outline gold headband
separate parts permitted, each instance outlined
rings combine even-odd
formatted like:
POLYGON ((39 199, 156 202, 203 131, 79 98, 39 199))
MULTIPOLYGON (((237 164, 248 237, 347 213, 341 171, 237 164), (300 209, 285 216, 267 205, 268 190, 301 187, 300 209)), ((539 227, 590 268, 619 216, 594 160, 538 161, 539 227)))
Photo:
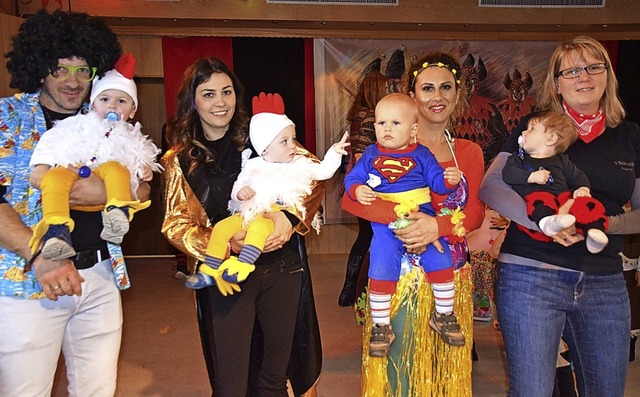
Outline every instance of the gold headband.
MULTIPOLYGON (((441 62, 434 63, 424 62, 421 66, 421 68, 413 72, 414 79, 419 74, 425 69, 429 67, 438 67, 443 68, 443 67, 449 70, 454 76, 454 78, 457 74, 457 70, 454 68, 450 68, 449 65, 445 64, 441 62)), ((456 82, 459 86, 461 83, 460 79, 455 79, 456 82)))

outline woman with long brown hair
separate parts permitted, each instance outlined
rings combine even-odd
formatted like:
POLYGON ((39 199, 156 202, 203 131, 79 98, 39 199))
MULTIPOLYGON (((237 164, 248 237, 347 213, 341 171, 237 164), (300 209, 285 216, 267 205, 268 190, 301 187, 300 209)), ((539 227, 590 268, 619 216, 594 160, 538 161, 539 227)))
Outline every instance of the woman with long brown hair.
MULTIPOLYGON (((312 388, 318 378, 321 364, 320 340, 307 263, 303 234, 307 233, 323 193, 323 187, 317 183, 305 201, 306 215, 279 211, 266 214, 274 221, 275 229, 265 242, 264 252, 256 262, 256 269, 241 285, 242 291, 229 296, 223 295, 215 285, 195 290, 200 336, 211 385, 215 395, 226 396, 260 395, 287 396, 287 378, 291 381, 295 394, 302 395, 312 388)), ((162 157, 165 168, 165 217, 162 232, 174 246, 203 262, 212 226, 229 215, 227 207, 232 187, 241 168, 241 152, 247 141, 248 116, 244 107, 244 90, 238 78, 217 58, 204 58, 197 61, 186 70, 178 96, 177 113, 168 126, 168 138, 172 148, 162 157)), ((239 252, 246 232, 237 232, 229 243, 231 251, 239 252)), ((297 155, 313 156, 305 150, 298 148, 297 155)))

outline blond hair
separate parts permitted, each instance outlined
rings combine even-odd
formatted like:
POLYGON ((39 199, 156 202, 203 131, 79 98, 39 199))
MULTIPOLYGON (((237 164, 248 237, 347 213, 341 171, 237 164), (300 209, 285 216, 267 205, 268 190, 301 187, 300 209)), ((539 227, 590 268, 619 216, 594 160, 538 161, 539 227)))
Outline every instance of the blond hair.
POLYGON ((605 90, 599 105, 606 117, 608 127, 615 127, 621 123, 625 116, 625 111, 621 102, 618 96, 618 84, 615 73, 611 67, 611 61, 605 48, 596 40, 587 36, 577 36, 573 40, 564 42, 557 46, 551 57, 547 73, 539 95, 538 106, 539 110, 549 110, 563 113, 562 96, 557 93, 557 84, 558 74, 562 61, 569 55, 574 54, 583 59, 589 56, 598 60, 606 64, 607 68, 607 74, 605 90))

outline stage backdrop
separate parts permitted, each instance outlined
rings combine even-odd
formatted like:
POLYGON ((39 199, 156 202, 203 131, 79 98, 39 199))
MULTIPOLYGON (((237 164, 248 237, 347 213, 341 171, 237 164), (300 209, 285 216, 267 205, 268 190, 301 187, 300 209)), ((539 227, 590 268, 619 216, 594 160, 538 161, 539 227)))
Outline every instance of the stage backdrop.
MULTIPOLYGON (((494 157, 508 133, 523 115, 530 113, 535 103, 535 95, 547 69, 549 57, 558 43, 549 41, 542 42, 474 41, 348 40, 342 39, 315 39, 314 51, 316 86, 316 113, 318 132, 317 152, 322 153, 349 127, 345 118, 364 75, 372 70, 378 70, 388 78, 393 89, 400 90, 400 79, 411 62, 416 62, 429 51, 438 50, 450 53, 458 59, 466 73, 474 76, 466 88, 470 94, 467 112, 460 119, 456 129, 457 136, 473 140, 482 146, 487 162, 494 157)), ((354 219, 340 209, 340 198, 343 191, 343 174, 332 179, 325 198, 325 223, 341 223, 350 222, 354 219)))

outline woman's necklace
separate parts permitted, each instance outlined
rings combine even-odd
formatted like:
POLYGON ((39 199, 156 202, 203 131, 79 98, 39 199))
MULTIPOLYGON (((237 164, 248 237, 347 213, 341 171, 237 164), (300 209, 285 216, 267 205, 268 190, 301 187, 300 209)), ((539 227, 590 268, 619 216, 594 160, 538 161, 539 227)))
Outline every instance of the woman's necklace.
POLYGON ((445 129, 444 134, 445 140, 452 155, 452 157, 456 166, 456 168, 460 168, 458 164, 457 160, 452 144, 455 140, 451 134, 448 130, 449 129, 445 129))

